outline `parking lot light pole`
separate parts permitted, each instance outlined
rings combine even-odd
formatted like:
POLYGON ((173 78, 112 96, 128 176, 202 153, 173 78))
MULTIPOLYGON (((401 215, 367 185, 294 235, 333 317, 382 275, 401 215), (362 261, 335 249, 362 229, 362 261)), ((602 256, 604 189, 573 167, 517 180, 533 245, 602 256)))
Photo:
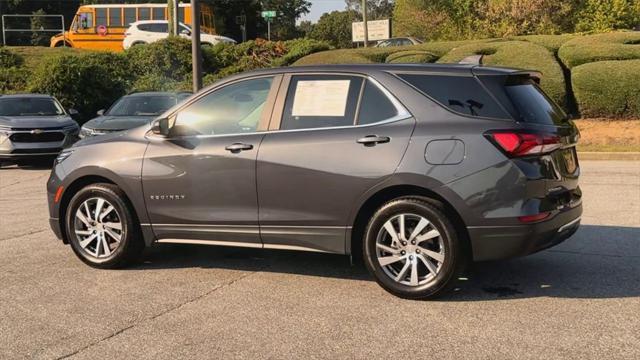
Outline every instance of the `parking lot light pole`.
POLYGON ((368 47, 368 34, 367 13, 367 0, 362 0, 362 11, 363 21, 364 41, 364 48, 368 47))
POLYGON ((193 81, 193 92, 196 93, 202 88, 202 67, 201 50, 200 27, 200 15, 199 0, 191 0, 192 24, 192 31, 191 35, 192 39, 192 59, 193 81))

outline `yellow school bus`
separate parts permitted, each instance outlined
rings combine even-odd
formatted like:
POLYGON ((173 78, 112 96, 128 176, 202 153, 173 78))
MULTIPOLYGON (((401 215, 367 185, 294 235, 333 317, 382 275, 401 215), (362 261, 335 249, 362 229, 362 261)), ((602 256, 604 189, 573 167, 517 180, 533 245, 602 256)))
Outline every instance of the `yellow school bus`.
MULTIPOLYGON (((142 20, 168 20, 167 4, 148 3, 146 4, 101 4, 82 5, 78 9, 69 30, 55 36, 51 38, 50 47, 57 47, 65 46, 85 49, 100 50, 123 51, 122 44, 125 32, 131 23, 142 20)), ((201 31, 210 34, 215 34, 213 9, 209 5, 201 4, 201 31)), ((184 23, 191 24, 191 4, 182 2, 179 6, 178 20, 184 23)))

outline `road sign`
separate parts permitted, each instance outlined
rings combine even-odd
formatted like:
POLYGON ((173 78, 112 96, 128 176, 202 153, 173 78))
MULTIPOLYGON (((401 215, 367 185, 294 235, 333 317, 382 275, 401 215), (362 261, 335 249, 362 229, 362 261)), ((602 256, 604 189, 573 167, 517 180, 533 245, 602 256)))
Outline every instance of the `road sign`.
MULTIPOLYGON (((391 34, 391 23, 389 19, 384 20, 367 21, 368 35, 368 40, 373 41, 384 40, 390 38, 391 34)), ((360 42, 364 41, 364 22, 353 22, 352 25, 352 42, 360 42)))
POLYGON ((275 11, 262 11, 261 14, 262 17, 265 18, 269 19, 270 18, 275 18, 277 16, 277 12, 275 11))
POLYGON ((104 25, 98 25, 97 28, 97 33, 101 36, 106 36, 108 31, 107 27, 104 25))

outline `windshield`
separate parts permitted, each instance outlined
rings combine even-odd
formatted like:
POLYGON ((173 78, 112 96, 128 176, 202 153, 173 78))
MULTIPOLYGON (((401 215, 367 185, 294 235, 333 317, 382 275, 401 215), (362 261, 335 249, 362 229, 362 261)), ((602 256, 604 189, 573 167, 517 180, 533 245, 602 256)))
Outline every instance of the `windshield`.
POLYGON ((522 122, 535 123, 546 125, 559 125, 566 121, 568 118, 564 111, 544 94, 534 81, 528 79, 527 81, 508 84, 505 88, 508 96, 518 112, 522 122))
POLYGON ((151 95, 149 96, 134 96, 124 97, 117 101, 109 110, 106 114, 112 116, 155 116, 162 113, 176 104, 177 100, 175 96, 167 96, 151 95))
POLYGON ((4 99, 0 98, 0 116, 51 116, 64 115, 65 112, 61 105, 55 100, 51 98, 6 98, 4 99))

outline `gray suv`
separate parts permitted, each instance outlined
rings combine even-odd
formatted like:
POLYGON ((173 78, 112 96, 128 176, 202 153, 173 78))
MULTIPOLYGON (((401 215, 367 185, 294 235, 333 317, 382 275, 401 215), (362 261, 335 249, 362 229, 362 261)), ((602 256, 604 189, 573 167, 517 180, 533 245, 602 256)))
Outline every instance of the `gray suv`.
POLYGON ((136 259, 144 247, 159 243, 183 243, 310 251, 360 256, 378 283, 389 292, 405 298, 426 298, 442 294, 454 284, 469 261, 501 259, 529 254, 560 243, 577 231, 582 211, 575 146, 579 136, 575 125, 538 87, 540 76, 537 72, 466 65, 343 65, 268 69, 230 77, 213 85, 161 115, 152 124, 123 132, 85 139, 60 154, 47 185, 52 230, 87 264, 101 268, 121 267, 136 259))

